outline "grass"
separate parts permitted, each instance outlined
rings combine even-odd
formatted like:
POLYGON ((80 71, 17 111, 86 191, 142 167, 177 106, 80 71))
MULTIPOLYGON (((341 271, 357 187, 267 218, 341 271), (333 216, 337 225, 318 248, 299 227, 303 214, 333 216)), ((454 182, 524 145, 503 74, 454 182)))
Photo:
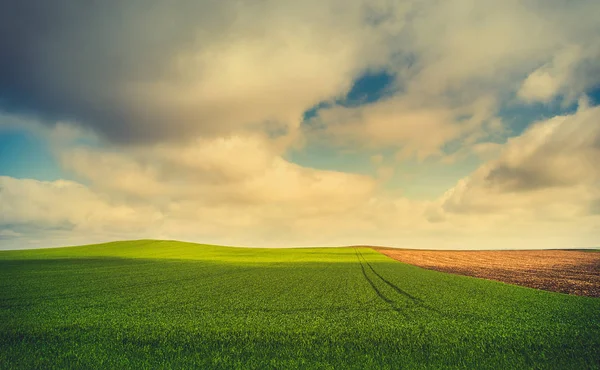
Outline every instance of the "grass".
POLYGON ((218 247, 168 241, 136 241, 54 249, 0 252, 0 368, 386 368, 598 368, 600 363, 600 299, 565 295, 421 269, 392 260, 368 248, 290 249, 280 250, 218 247))

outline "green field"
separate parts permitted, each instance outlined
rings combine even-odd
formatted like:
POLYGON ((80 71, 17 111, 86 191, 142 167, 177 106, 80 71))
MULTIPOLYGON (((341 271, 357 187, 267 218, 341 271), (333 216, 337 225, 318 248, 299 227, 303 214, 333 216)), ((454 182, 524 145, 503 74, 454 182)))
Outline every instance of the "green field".
POLYGON ((40 250, 0 252, 0 368, 277 368, 397 368, 598 368, 600 364, 600 299, 565 295, 426 270, 394 261, 368 248, 261 249, 217 247, 168 241, 132 241, 90 246, 40 250))

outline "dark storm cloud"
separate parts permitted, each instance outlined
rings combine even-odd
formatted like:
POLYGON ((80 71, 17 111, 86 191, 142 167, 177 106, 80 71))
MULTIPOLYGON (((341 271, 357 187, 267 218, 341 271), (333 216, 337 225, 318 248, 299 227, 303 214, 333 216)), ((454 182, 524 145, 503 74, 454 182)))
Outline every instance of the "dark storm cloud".
MULTIPOLYGON (((103 1, 56 0, 52 1, 24 0, 2 0, 0 4, 0 110, 34 114, 43 121, 68 120, 89 126, 111 140, 125 142, 137 140, 150 141, 168 134, 177 135, 182 133, 163 124, 173 119, 170 109, 131 95, 126 89, 127 85, 158 81, 170 74, 169 65, 173 57, 207 35, 217 38, 216 28, 226 26, 231 14, 217 1, 187 1, 167 2, 155 0, 103 1)), ((180 117, 180 125, 185 126, 186 117, 180 117)))

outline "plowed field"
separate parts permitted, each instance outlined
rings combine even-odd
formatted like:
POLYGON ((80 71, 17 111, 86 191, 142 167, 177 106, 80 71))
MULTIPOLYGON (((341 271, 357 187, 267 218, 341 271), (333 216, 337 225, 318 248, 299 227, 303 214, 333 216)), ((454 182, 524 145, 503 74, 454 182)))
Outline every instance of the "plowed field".
POLYGON ((380 252, 396 260, 428 269, 482 278, 494 280, 539 289, 583 296, 600 297, 600 252, 569 250, 507 251, 443 251, 405 250, 386 248, 374 248, 380 252))

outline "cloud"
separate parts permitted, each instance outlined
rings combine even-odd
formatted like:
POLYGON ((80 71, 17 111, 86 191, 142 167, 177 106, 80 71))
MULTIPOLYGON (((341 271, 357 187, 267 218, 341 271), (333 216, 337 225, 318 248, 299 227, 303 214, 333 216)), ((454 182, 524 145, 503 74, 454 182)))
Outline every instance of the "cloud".
POLYGON ((14 231, 10 229, 2 229, 4 230, 0 230, 0 239, 5 238, 13 238, 22 236, 22 234, 14 231))
POLYGON ((325 137, 333 145, 373 148, 387 148, 398 149, 398 159, 405 159, 415 156, 421 160, 428 157, 442 154, 441 149, 448 142, 466 137, 480 132, 486 124, 492 123, 495 103, 493 99, 484 97, 465 105, 453 106, 448 102, 434 102, 409 96, 392 98, 368 105, 352 108, 337 106, 320 110, 318 115, 313 120, 313 125, 306 130, 309 136, 325 137))
POLYGON ((597 66, 586 64, 589 60, 597 60, 600 55, 600 44, 596 43, 588 47, 585 51, 578 45, 572 45, 554 56, 553 60, 545 64, 529 74, 521 86, 517 93, 520 98, 529 103, 537 101, 547 103, 558 95, 562 94, 568 102, 576 98, 588 88, 593 87, 594 84, 598 82, 597 77, 599 71, 597 66))
POLYGON ((600 140, 600 126, 598 122, 600 115, 600 108, 582 109, 573 115, 556 117, 548 121, 538 124, 530 129, 526 136, 512 141, 522 140, 519 144, 513 142, 504 152, 501 158, 490 170, 485 179, 489 187, 497 187, 504 191, 525 191, 556 187, 565 187, 578 185, 583 183, 591 184, 600 179, 600 172, 595 160, 600 154, 600 148, 597 144, 600 140))
MULTIPOLYGON (((340 232, 357 221, 352 214, 368 202, 375 189, 376 181, 365 176, 303 168, 288 162, 273 153, 265 152, 266 160, 253 161, 246 158, 238 163, 226 161, 233 153, 253 155, 252 151, 242 153, 238 151, 257 144, 256 138, 236 138, 228 141, 218 140, 205 144, 215 150, 210 158, 192 155, 193 146, 176 157, 164 156, 171 148, 162 147, 159 151, 119 152, 87 151, 81 148, 65 153, 64 159, 73 171, 90 185, 68 181, 43 182, 35 180, 0 177, 0 206, 3 210, 0 226, 9 226, 23 231, 24 239, 48 237, 48 244, 56 241, 56 235, 77 237, 82 235, 129 238, 138 236, 172 238, 240 245, 251 243, 266 246, 302 244, 339 238, 340 232), (216 179, 202 176, 207 173, 220 174, 216 179), (339 216, 340 222, 326 221, 339 216), (327 223, 327 229, 320 232, 327 223)), ((202 149, 194 154, 203 154, 202 149)))
POLYGON ((475 92, 503 89, 512 89, 512 85, 530 71, 553 60, 567 59, 558 64, 567 64, 572 58, 560 54, 567 54, 574 48, 579 48, 579 55, 590 57, 589 51, 597 47, 596 36, 600 28, 592 15, 600 6, 595 1, 581 1, 576 4, 566 1, 554 1, 551 7, 545 1, 480 1, 459 0, 455 1, 425 2, 421 10, 414 18, 410 26, 411 32, 407 47, 418 57, 413 69, 416 73, 411 80, 409 88, 433 94, 451 91, 458 96, 468 96, 475 92))
POLYGON ((147 206, 143 206, 135 208, 120 204, 115 204, 105 197, 93 192, 84 185, 70 181, 61 180, 48 182, 29 179, 17 179, 0 175, 0 205, 3 211, 0 217, 0 225, 15 228, 34 226, 38 229, 79 231, 91 230, 100 231, 107 227, 112 231, 137 231, 161 217, 158 213, 149 210, 147 206))
POLYGON ((395 76, 394 96, 359 106, 334 105, 320 109, 304 131, 314 140, 323 139, 339 147, 371 147, 382 146, 396 149, 400 160, 443 156, 449 144, 468 146, 489 141, 502 131, 504 141, 509 134, 505 127, 498 127, 500 108, 522 103, 511 98, 515 94, 525 102, 548 101, 561 96, 565 103, 570 103, 600 81, 597 59, 600 45, 597 40, 600 28, 589 12, 600 11, 600 5, 591 1, 580 2, 575 6, 568 6, 566 2, 557 1, 552 8, 540 1, 500 1, 445 1, 413 2, 409 12, 391 10, 384 38, 391 55, 385 69, 395 76), (402 26, 392 27, 391 22, 402 26))
MULTIPOLYGON (((600 82, 599 1, 503 1, 397 1, 373 0, 283 2, 274 0, 221 2, 183 0, 174 4, 155 0, 109 1, 81 4, 66 0, 43 3, 25 0, 0 3, 0 125, 34 131, 49 144, 69 179, 49 182, 0 176, 0 230, 13 230, 15 240, 66 240, 77 235, 102 238, 161 237, 240 245, 354 244, 358 243, 448 247, 517 245, 520 236, 551 243, 591 243, 598 224, 599 176, 595 163, 600 145, 598 108, 581 105, 577 112, 539 121, 514 138, 506 113, 531 103, 558 104, 563 109, 600 82), (402 196, 408 171, 424 184, 419 166, 438 161, 459 171, 481 166, 437 199, 417 200, 402 196), (288 159, 289 149, 309 151, 315 145, 340 154, 347 150, 371 157, 362 176, 358 164, 345 172, 324 168, 319 159, 300 165, 288 159), (354 99, 343 99, 364 76, 377 76, 385 84, 354 99), (315 107, 313 116, 303 123, 303 113, 315 107)), ((518 116, 528 127, 533 118, 518 116)))
MULTIPOLYGON (((112 1, 83 5, 61 0, 48 4, 27 0, 17 3, 3 2, 0 9, 0 54, 8 56, 0 63, 0 106, 6 111, 34 114, 50 125, 60 120, 91 129, 113 143, 152 143, 258 132, 289 136, 289 143, 299 140, 297 132, 303 112, 321 101, 332 101, 347 94, 354 80, 366 71, 387 70, 396 77, 394 102, 367 109, 364 121, 356 118, 357 111, 331 113, 321 123, 335 126, 338 118, 353 120, 357 130, 331 128, 353 142, 364 136, 367 143, 408 145, 401 156, 429 157, 449 140, 457 139, 465 130, 456 127, 457 115, 479 114, 472 101, 494 102, 518 89, 519 96, 527 101, 546 100, 561 93, 574 97, 600 80, 600 74, 596 63, 600 45, 596 40, 600 30, 593 15, 600 9, 596 1, 582 1, 575 4, 556 0, 551 7, 542 1, 412 1, 394 2, 376 0, 282 2, 271 0, 259 2, 214 2, 185 0, 172 5, 157 0, 120 2, 112 1), (436 135, 418 135, 411 133, 420 126, 436 135), (395 117, 404 124, 389 123, 395 117)), ((497 107, 486 102, 485 114, 495 113, 497 107)))
POLYGON ((2 30, 0 40, 0 53, 10 58, 3 58, 0 67, 0 101, 6 110, 35 113, 48 122, 64 120, 93 129, 111 141, 125 143, 187 138, 191 134, 216 135, 263 126, 266 122, 285 130, 298 124, 304 109, 324 99, 344 93, 349 87, 354 76, 372 64, 381 64, 385 51, 377 51, 380 43, 371 23, 362 17, 362 9, 371 8, 361 1, 311 1, 300 4, 273 1, 255 2, 235 2, 181 1, 174 5, 158 1, 106 2, 83 5, 61 0, 49 5, 27 0, 19 3, 3 2, 0 8, 2 30))
POLYGON ((442 206, 444 211, 452 213, 497 213, 516 211, 535 213, 541 210, 548 210, 546 214, 540 212, 539 216, 565 218, 588 215, 591 203, 599 194, 600 171, 595 160, 600 157, 600 107, 587 107, 582 103, 580 109, 572 115, 560 116, 535 124, 520 136, 511 139, 504 146, 498 158, 483 165, 469 177, 462 180, 444 196, 442 206))
POLYGON ((63 164, 77 175, 93 183, 95 187, 115 197, 163 202, 191 200, 201 204, 219 203, 226 204, 278 204, 296 207, 300 209, 314 207, 321 209, 344 207, 368 196, 374 190, 375 181, 367 176, 331 171, 316 170, 299 166, 284 159, 273 144, 267 138, 258 136, 233 136, 228 138, 200 139, 185 146, 173 144, 162 144, 117 152, 108 152, 79 147, 62 153, 63 164))

